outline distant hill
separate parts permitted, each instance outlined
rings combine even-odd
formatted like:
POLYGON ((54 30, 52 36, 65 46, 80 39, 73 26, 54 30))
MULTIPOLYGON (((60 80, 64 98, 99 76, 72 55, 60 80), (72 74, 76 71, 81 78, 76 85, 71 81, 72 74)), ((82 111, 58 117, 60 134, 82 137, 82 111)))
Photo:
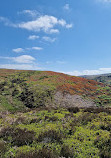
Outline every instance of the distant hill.
POLYGON ((94 75, 90 75, 80 76, 87 79, 91 79, 97 81, 97 82, 101 82, 105 84, 111 85, 111 73, 108 73, 108 74, 94 75))
POLYGON ((48 107, 66 107, 75 106, 80 107, 101 106, 110 106, 111 104, 111 87, 107 86, 102 83, 92 80, 87 79, 80 77, 71 76, 61 73, 54 72, 50 71, 32 71, 20 70, 0 69, 0 109, 1 111, 5 110, 14 111, 25 110, 29 108, 48 107))

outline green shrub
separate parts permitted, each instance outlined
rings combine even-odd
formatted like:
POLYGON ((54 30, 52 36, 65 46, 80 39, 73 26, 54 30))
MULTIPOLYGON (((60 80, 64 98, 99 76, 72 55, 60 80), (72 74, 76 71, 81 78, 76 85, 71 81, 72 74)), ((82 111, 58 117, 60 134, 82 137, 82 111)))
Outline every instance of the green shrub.
POLYGON ((57 158, 57 157, 56 153, 55 155, 53 151, 45 147, 44 146, 41 150, 37 151, 36 150, 34 151, 30 151, 23 153, 24 152, 19 152, 15 158, 57 158))
POLYGON ((2 140, 4 140, 10 143, 14 146, 16 145, 17 146, 29 145, 32 144, 32 143, 35 138, 35 133, 32 131, 28 131, 27 129, 23 129, 17 128, 16 129, 9 127, 5 128, 3 128, 0 133, 0 137, 4 139, 2 140))
POLYGON ((80 111, 81 110, 77 107, 69 107, 68 110, 70 112, 76 113, 80 111))
POLYGON ((46 131, 40 134, 37 139, 38 142, 42 142, 46 143, 51 142, 57 142, 61 143, 62 141, 63 135, 61 134, 57 131, 53 130, 48 130, 50 131, 46 131))
POLYGON ((103 138, 105 139, 101 140, 101 136, 99 136, 95 139, 94 144, 98 147, 100 151, 99 156, 100 154, 100 158, 111 158, 111 134, 109 138, 110 139, 103 138))
POLYGON ((61 149, 60 156, 62 156, 66 158, 74 158, 75 157, 74 154, 73 150, 70 148, 68 147, 70 146, 63 145, 61 149))
POLYGON ((7 149, 6 144, 4 141, 0 141, 0 155, 4 154, 7 149))

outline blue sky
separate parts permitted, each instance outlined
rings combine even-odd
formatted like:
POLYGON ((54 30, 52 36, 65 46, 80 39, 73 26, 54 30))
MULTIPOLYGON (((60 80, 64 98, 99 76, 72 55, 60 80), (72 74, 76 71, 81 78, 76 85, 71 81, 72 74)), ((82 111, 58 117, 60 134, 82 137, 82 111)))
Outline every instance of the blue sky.
POLYGON ((0 9, 0 68, 22 69, 45 70, 49 70, 53 71, 62 72, 73 75, 86 75, 107 73, 111 72, 111 0, 55 0, 21 0, 17 1, 13 0, 8 1, 6 0, 1 0, 0 9))

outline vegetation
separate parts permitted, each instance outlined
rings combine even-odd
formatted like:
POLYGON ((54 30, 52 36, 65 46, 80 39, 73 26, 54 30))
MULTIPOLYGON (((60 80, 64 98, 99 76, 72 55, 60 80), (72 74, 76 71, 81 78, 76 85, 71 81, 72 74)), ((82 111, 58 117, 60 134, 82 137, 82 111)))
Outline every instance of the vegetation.
POLYGON ((59 91, 63 93, 63 95, 69 94, 72 95, 78 95, 83 97, 84 98, 93 100, 96 104, 98 106, 110 106, 111 104, 111 87, 107 86, 103 84, 92 80, 88 80, 80 77, 74 77, 60 73, 44 71, 20 71, 14 70, 0 69, 0 90, 1 88, 0 95, 0 110, 5 111, 7 110, 12 112, 21 111, 25 111, 31 108, 46 107, 52 106, 54 101, 54 96, 57 91, 59 91))
POLYGON ((27 71, 7 70, 1 69, 0 72, 0 158, 63 158, 61 157, 70 158, 111 158, 111 93, 111 87, 95 81, 82 78, 78 77, 74 77, 60 73, 39 71, 27 71), (97 106, 93 107, 88 107, 80 108, 75 106, 59 107, 53 105, 55 93, 59 91, 65 96, 67 94, 74 95, 78 95, 86 99, 90 99, 94 101, 97 106))
POLYGON ((28 158, 28 157, 32 158, 36 157, 41 158, 55 158, 64 157, 69 158, 67 157, 78 158, 111 158, 111 109, 108 109, 110 114, 106 112, 104 108, 96 113, 94 108, 90 109, 79 109, 79 111, 70 111, 66 109, 58 109, 48 109, 30 110, 29 112, 12 114, 11 113, 7 114, 1 113, 1 117, 0 121, 1 123, 0 138, 0 148, 1 158, 24 158, 22 157, 28 158), (56 119, 50 119, 56 116, 56 119))

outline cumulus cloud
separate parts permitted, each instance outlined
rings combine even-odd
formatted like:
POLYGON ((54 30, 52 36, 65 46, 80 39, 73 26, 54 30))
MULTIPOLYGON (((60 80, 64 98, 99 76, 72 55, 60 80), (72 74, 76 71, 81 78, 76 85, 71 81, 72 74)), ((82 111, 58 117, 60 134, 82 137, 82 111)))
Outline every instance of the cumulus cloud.
POLYGON ((58 30, 54 31, 56 30, 51 30, 53 29, 55 25, 60 25, 64 27, 67 25, 66 21, 62 19, 60 19, 60 20, 53 16, 43 15, 45 16, 40 16, 40 17, 33 21, 23 22, 17 25, 19 28, 28 29, 26 30, 35 31, 39 31, 41 30, 47 33, 49 32, 52 33, 50 32, 54 33, 58 32, 58 30))
POLYGON ((33 47, 30 49, 35 50, 42 50, 44 48, 38 47, 33 47))
POLYGON ((26 14, 34 18, 39 15, 39 14, 40 13, 35 10, 24 10, 20 12, 17 13, 20 14, 26 14))
POLYGON ((39 36, 35 35, 31 35, 27 38, 30 40, 34 40, 39 38, 39 36))
POLYGON ((42 70, 45 68, 41 68, 34 64, 35 65, 31 64, 0 64, 0 68, 5 68, 12 69, 25 70, 42 70))
POLYGON ((66 27, 68 29, 72 28, 73 26, 73 24, 67 24, 66 27))
POLYGON ((57 29, 50 29, 48 33, 52 34, 55 33, 59 33, 59 30, 57 29))
POLYGON ((96 75, 100 74, 111 73, 111 68, 101 68, 94 70, 90 70, 76 71, 77 70, 70 72, 64 72, 67 74, 76 76, 87 75, 96 75))
POLYGON ((42 50, 44 48, 38 47, 30 47, 32 48, 27 48, 24 50, 31 50, 29 51, 36 50, 42 50))
POLYGON ((56 28, 54 27, 59 26, 67 28, 71 28, 72 26, 72 24, 68 24, 64 19, 59 19, 53 16, 46 15, 42 15, 40 16, 34 20, 29 21, 25 22, 21 22, 17 24, 15 24, 11 22, 7 19, 3 17, 0 17, 0 21, 3 22, 5 23, 3 24, 10 26, 18 28, 25 29, 30 31, 37 32, 42 31, 46 33, 59 33, 59 30, 56 28))
POLYGON ((29 55, 21 55, 23 56, 14 57, 11 59, 15 62, 20 63, 33 63, 34 60, 35 62, 35 58, 29 55))
MULTIPOLYGON (((19 63, 23 63, 27 64, 32 63, 35 61, 35 58, 29 55, 21 55, 23 56, 13 57, 0 57, 0 59, 5 59, 13 61, 11 62, 19 63)), ((13 68, 13 67, 12 66, 12 68, 13 68)))
POLYGON ((52 38, 47 36, 43 36, 45 37, 42 37, 42 39, 48 42, 51 42, 52 43, 56 41, 56 38, 52 38))
POLYGON ((15 48, 17 49, 12 49, 13 52, 18 53, 24 52, 24 49, 22 48, 15 48))
POLYGON ((6 61, 6 64, 0 64, 0 68, 16 69, 23 70, 42 70, 46 69, 40 66, 39 68, 37 61, 36 63, 36 59, 33 57, 29 55, 21 55, 23 56, 11 57, 6 57, 0 56, 0 59, 8 60, 8 65, 6 61))
POLYGON ((37 50, 35 51, 40 50, 44 49, 41 47, 35 47, 37 46, 29 48, 23 48, 25 49, 21 48, 18 48, 12 49, 13 52, 18 53, 22 53, 28 51, 37 50))

